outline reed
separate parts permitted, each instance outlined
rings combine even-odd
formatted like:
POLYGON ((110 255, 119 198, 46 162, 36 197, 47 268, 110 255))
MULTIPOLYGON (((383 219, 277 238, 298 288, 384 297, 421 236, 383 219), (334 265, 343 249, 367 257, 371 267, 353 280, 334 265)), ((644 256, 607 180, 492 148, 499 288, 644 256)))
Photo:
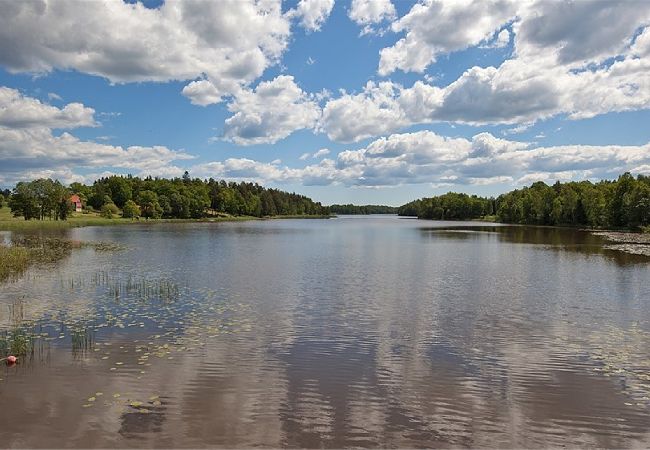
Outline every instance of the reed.
POLYGON ((0 281, 7 279, 13 275, 17 275, 26 270, 30 263, 30 252, 27 248, 21 247, 7 247, 3 245, 0 245, 0 281))

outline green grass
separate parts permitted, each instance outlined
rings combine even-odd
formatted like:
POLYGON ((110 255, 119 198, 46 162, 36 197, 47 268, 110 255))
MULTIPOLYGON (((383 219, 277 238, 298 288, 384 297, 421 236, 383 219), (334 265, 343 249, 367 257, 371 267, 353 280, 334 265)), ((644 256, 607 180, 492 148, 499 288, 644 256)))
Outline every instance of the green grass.
POLYGON ((6 204, 0 210, 0 230, 15 231, 22 231, 72 228, 76 227, 121 225, 155 223, 176 223, 199 222, 223 222, 257 220, 267 219, 326 218, 331 216, 317 216, 299 215, 266 217, 262 218, 251 216, 242 216, 216 215, 198 219, 151 219, 147 220, 142 218, 140 220, 126 219, 119 217, 110 219, 102 217, 97 213, 90 213, 86 214, 78 213, 72 213, 67 221, 43 220, 31 220, 27 221, 19 217, 17 218, 12 216, 11 211, 6 204))
POLYGON ((97 214, 85 214, 73 213, 67 221, 46 220, 25 220, 20 217, 13 217, 9 208, 5 205, 0 210, 0 230, 10 230, 23 231, 46 229, 61 229, 75 227, 80 227, 98 225, 114 225, 123 223, 125 224, 133 222, 129 219, 116 218, 114 219, 109 219, 101 217, 97 214))
MULTIPOLYGON (((95 226, 125 225, 141 223, 189 222, 193 220, 185 219, 142 219, 138 220, 126 219, 119 217, 110 219, 102 217, 97 213, 90 213, 86 214, 78 213, 72 213, 68 219, 64 221, 48 220, 31 220, 27 221, 20 217, 13 217, 9 208, 5 205, 0 211, 0 230, 19 231, 58 229, 62 229, 78 227, 95 226)), ((248 217, 216 217, 218 218, 200 219, 202 221, 249 220, 254 218, 248 217)))

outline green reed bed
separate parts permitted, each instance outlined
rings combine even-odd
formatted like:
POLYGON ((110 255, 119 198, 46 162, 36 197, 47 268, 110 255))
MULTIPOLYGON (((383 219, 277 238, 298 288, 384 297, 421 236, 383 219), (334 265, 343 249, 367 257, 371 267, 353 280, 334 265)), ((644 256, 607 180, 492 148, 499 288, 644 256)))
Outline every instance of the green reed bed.
POLYGON ((21 247, 7 247, 3 245, 0 245, 0 281, 4 280, 15 274, 19 274, 26 270, 30 263, 30 253, 28 249, 21 247))
POLYGON ((31 266, 37 263, 42 263, 53 262, 65 256, 68 252, 61 248, 52 248, 48 247, 32 248, 20 245, 14 245, 10 246, 0 245, 0 282, 20 275, 24 272, 31 266))

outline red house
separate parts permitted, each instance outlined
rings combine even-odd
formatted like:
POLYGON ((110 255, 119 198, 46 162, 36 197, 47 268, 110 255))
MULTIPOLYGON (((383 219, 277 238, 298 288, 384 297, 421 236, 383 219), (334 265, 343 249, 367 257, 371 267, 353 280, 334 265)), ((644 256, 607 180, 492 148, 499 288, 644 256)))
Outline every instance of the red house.
POLYGON ((77 194, 73 194, 70 198, 69 200, 72 205, 73 205, 74 209, 74 211, 79 212, 83 211, 82 210, 82 203, 80 198, 77 194))

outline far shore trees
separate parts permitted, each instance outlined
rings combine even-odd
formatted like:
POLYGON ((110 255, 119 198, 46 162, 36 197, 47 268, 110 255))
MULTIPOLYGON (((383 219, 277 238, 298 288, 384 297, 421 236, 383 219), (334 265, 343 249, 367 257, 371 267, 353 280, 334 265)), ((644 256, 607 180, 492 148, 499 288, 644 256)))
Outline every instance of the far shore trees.
POLYGON ((587 181, 562 183, 558 181, 552 185, 539 181, 528 187, 514 190, 493 199, 450 193, 440 196, 412 201, 399 208, 399 215, 431 219, 473 219, 494 214, 499 221, 509 223, 539 225, 562 225, 601 228, 617 228, 636 229, 648 227, 650 223, 650 177, 639 175, 635 178, 626 172, 615 181, 602 181, 595 183, 587 181))
POLYGON ((356 215, 381 214, 396 214, 398 211, 398 207, 382 205, 364 205, 342 204, 334 204, 329 206, 330 210, 333 214, 356 215))
POLYGON ((305 196, 262 187, 255 183, 244 182, 240 183, 192 178, 186 173, 182 178, 166 179, 162 178, 123 176, 112 176, 99 179, 91 185, 75 182, 67 189, 57 181, 45 180, 18 183, 9 197, 10 206, 14 215, 28 220, 48 218, 66 219, 69 209, 68 201, 71 194, 78 194, 86 211, 99 211, 105 216, 116 216, 121 208, 123 217, 198 219, 215 215, 250 216, 259 217, 281 215, 329 215, 329 209, 305 196), (46 201, 42 197, 43 185, 53 197, 46 201))

